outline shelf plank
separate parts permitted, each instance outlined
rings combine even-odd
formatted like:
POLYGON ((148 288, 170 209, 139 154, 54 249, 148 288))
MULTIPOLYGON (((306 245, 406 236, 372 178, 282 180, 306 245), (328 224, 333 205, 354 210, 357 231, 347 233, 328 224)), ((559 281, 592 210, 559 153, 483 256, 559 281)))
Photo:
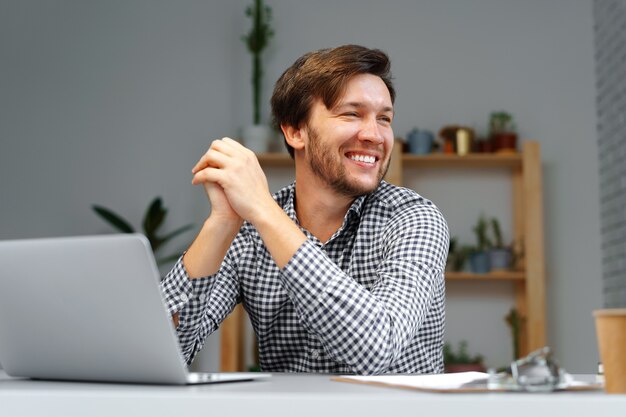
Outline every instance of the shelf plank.
POLYGON ((293 160, 288 153, 260 153, 262 154, 257 154, 257 158, 261 165, 278 166, 282 166, 286 167, 295 165, 293 160))
POLYGON ((524 281, 526 276, 525 271, 493 271, 488 273, 482 274, 463 272, 446 272, 445 275, 446 280, 459 281, 473 280, 494 281, 524 281))
POLYGON ((461 156, 453 154, 438 154, 422 155, 402 154, 402 160, 403 164, 408 167, 420 167, 463 168, 474 167, 478 168, 493 167, 498 167, 516 169, 520 169, 522 165, 522 155, 519 153, 491 153, 487 154, 481 153, 471 153, 466 155, 461 156))
MULTIPOLYGON (((422 155, 402 154, 402 159, 403 165, 411 167, 440 167, 444 168, 459 167, 490 167, 521 168, 522 161, 522 157, 520 153, 486 154, 474 153, 462 156, 451 154, 440 154, 422 155)), ((288 153, 262 153, 256 155, 261 165, 282 166, 293 166, 293 161, 288 153)))

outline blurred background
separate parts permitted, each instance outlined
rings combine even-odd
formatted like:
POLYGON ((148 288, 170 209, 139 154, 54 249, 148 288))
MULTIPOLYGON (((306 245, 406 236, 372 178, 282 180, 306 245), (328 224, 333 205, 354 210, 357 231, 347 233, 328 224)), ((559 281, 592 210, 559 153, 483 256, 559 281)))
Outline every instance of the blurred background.
MULTIPOLYGON (((110 233, 114 230, 92 211, 93 203, 111 208, 137 226, 153 197, 161 196, 169 213, 163 228, 171 230, 192 222, 196 228, 173 239, 165 251, 178 252, 188 245, 210 211, 203 189, 192 187, 190 169, 215 137, 239 137, 242 128, 251 123, 251 59, 241 38, 251 25, 244 12, 250 0, 130 0, 0 0, 0 239, 110 233)), ((310 50, 352 43, 383 49, 390 55, 397 94, 394 132, 400 138, 415 127, 436 132, 444 125, 460 123, 485 135, 491 111, 505 110, 514 115, 520 140, 538 140, 542 149, 547 283, 547 338, 561 364, 571 373, 596 372, 598 357, 591 311, 604 305, 601 241, 600 174, 596 103, 595 30, 603 21, 624 13, 624 2, 580 0, 419 0, 319 0, 315 1, 267 0, 273 11, 274 36, 263 55, 262 120, 269 121, 269 99, 275 80, 297 57, 310 50)), ((482 354, 490 367, 510 363, 512 352, 509 330, 503 318, 513 304, 512 283, 448 284, 446 339, 454 343, 467 339, 470 351, 482 354)), ((508 177, 487 172, 451 178, 443 174, 413 176, 406 183, 442 208, 453 234, 463 241, 473 240, 472 227, 480 213, 500 218, 506 239, 512 238, 508 177)), ((195 367, 212 370, 218 368, 219 336, 212 335, 195 367)), ((266 171, 273 191, 291 182, 290 168, 270 168, 266 171)), ((614 47, 611 35, 601 45, 614 47)))

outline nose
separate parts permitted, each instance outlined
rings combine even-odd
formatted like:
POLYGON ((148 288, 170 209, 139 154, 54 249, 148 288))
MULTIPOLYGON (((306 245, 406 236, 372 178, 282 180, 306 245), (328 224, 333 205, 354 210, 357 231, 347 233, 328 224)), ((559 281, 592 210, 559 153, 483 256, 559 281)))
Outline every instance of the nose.
POLYGON ((363 141, 368 141, 377 144, 381 144, 384 140, 384 136, 381 131, 381 127, 378 122, 377 118, 374 116, 362 118, 362 123, 359 131, 358 138, 363 141))

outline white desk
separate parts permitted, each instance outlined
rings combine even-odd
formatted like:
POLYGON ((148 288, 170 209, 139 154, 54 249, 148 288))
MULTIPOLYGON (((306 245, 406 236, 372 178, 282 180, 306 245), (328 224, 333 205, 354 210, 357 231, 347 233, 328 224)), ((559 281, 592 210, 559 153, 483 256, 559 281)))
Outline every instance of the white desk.
POLYGON ((53 382, 10 379, 0 370, 0 416, 61 416, 65 417, 132 416, 168 417, 185 416, 308 417, 355 416, 391 417, 417 415, 429 417, 452 417, 472 416, 489 417, 626 416, 626 395, 608 395, 601 391, 591 392, 536 394, 519 393, 465 394, 435 394, 330 381, 326 375, 276 374, 268 381, 261 381, 186 387, 175 387, 111 384, 53 382))

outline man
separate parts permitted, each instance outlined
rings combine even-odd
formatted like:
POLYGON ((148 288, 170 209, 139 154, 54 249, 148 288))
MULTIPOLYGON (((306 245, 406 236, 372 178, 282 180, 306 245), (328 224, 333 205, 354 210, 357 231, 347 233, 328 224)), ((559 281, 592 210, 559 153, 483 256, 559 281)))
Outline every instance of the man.
POLYGON ((184 355, 189 362, 238 302, 243 302, 257 336, 261 369, 265 371, 377 374, 382 373, 437 373, 443 371, 442 354, 445 286, 443 276, 449 241, 447 224, 434 204, 411 191, 381 181, 389 165, 394 139, 392 127, 395 93, 390 77, 388 56, 381 51, 350 45, 305 54, 277 80, 271 103, 274 120, 284 134, 285 142, 295 162, 295 182, 271 197, 265 176, 254 154, 232 139, 215 140, 193 169, 193 184, 203 184, 211 202, 211 213, 194 242, 161 284, 170 311, 173 315, 184 355))

